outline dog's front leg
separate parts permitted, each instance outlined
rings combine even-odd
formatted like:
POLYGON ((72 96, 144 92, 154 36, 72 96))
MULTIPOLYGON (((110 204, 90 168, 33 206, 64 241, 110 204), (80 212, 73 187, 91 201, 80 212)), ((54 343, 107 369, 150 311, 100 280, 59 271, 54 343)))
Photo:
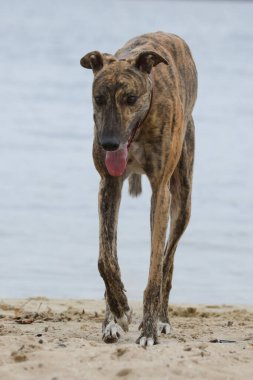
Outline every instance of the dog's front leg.
POLYGON ((153 193, 151 203, 151 256, 148 283, 144 293, 144 302, 143 313, 142 332, 137 341, 141 346, 153 345, 158 343, 158 320, 160 305, 162 279, 163 255, 168 221, 170 198, 170 194, 169 189, 166 182, 166 184, 162 184, 156 189, 153 188, 153 193))
POLYGON ((106 296, 106 309, 105 318, 102 329, 103 329, 103 340, 107 343, 118 341, 119 334, 119 324, 126 332, 131 315, 126 296, 124 290, 124 286, 121 280, 120 270, 117 258, 117 226, 118 214, 121 196, 122 185, 123 181, 121 177, 107 177, 101 179, 99 194, 99 214, 100 230, 99 253, 99 258, 98 265, 100 273, 104 281, 106 289, 105 298, 106 296))

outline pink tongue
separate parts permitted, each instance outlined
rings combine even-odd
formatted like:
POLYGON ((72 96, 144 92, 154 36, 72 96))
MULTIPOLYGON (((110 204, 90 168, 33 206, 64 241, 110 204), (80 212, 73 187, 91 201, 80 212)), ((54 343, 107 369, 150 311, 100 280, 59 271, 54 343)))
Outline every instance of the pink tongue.
POLYGON ((128 150, 127 149, 127 144, 125 144, 124 147, 115 151, 107 151, 106 154, 105 163, 108 171, 111 176, 121 176, 124 172, 126 167, 127 161, 128 150))

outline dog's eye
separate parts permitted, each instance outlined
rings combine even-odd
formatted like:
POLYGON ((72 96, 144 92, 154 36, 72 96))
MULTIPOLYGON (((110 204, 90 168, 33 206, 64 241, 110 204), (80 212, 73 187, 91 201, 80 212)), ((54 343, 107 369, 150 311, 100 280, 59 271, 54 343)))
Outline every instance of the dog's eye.
POLYGON ((126 100, 127 104, 129 105, 133 105, 135 104, 137 100, 137 96, 131 95, 129 95, 126 100))
POLYGON ((96 104, 100 106, 106 104, 106 100, 105 96, 101 95, 97 95, 99 96, 95 96, 95 100, 96 104))

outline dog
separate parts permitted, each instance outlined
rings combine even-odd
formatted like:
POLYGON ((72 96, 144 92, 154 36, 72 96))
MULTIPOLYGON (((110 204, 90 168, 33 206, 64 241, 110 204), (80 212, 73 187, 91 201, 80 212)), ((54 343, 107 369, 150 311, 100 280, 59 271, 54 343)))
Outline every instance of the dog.
POLYGON ((148 280, 143 299, 143 319, 140 325, 141 333, 136 342, 144 347, 157 344, 160 333, 169 334, 171 329, 168 311, 168 303, 172 282, 174 256, 179 241, 189 221, 191 209, 192 178, 194 157, 194 124, 192 113, 197 95, 197 71, 188 45, 178 36, 161 32, 147 34, 131 39, 113 55, 92 51, 81 58, 80 63, 85 69, 92 69, 94 76, 92 92, 94 115, 94 131, 93 154, 94 164, 101 178, 99 192, 99 254, 98 267, 105 284, 106 311, 102 329, 102 337, 105 343, 116 342, 120 336, 120 327, 126 332, 131 321, 131 313, 121 277, 117 256, 117 224, 123 181, 128 178, 130 195, 137 197, 141 192, 141 175, 145 174, 149 180, 152 190, 150 220, 151 228, 151 253, 148 280), (170 219, 169 240, 166 243, 166 234, 169 219, 170 219))

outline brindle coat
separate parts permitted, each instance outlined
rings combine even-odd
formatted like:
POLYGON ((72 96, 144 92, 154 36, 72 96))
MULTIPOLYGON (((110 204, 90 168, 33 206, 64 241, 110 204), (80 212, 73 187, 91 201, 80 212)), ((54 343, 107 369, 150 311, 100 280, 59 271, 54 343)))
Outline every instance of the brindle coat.
POLYGON ((114 56, 93 51, 81 59, 82 66, 93 70, 94 75, 93 90, 93 98, 95 129, 93 152, 94 163, 101 177, 99 197, 100 245, 98 266, 106 288, 106 313, 103 325, 103 338, 105 342, 112 342, 117 340, 119 336, 118 324, 126 331, 131 320, 131 314, 121 277, 117 257, 117 222, 123 181, 128 177, 130 195, 137 196, 141 191, 141 174, 146 174, 150 182, 152 190, 150 223, 151 221, 151 252, 149 276, 144 295, 143 320, 141 324, 141 334, 137 341, 143 346, 157 344, 159 332, 169 333, 170 327, 168 312, 168 300, 172 281, 174 254, 179 240, 187 225, 190 217, 193 161, 194 157, 194 124, 192 113, 197 93, 197 74, 195 65, 188 46, 182 39, 175 35, 158 32, 136 37, 125 44, 114 56), (111 150, 127 142, 131 135, 133 140, 129 148, 127 166, 123 175, 116 177, 110 176, 105 165, 105 151, 102 146, 111 150), (170 220, 169 238, 166 244, 166 233, 169 216, 170 220))

